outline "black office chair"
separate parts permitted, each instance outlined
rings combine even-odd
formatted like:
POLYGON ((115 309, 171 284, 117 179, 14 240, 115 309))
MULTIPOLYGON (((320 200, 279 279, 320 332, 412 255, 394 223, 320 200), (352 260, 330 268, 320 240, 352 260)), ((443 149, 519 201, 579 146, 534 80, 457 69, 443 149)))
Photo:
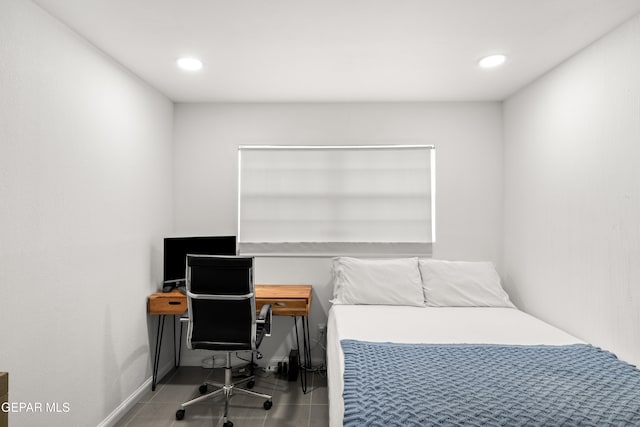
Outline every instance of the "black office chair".
POLYGON ((233 393, 237 392, 267 399, 262 406, 268 411, 272 405, 272 396, 237 387, 244 383, 251 389, 255 383, 255 376, 248 376, 234 384, 232 380, 231 352, 248 350, 256 353, 263 337, 271 333, 271 305, 264 305, 257 317, 254 291, 253 272, 253 257, 231 257, 200 255, 187 255, 187 267, 186 280, 189 320, 187 336, 188 348, 226 351, 225 384, 213 383, 206 383, 200 386, 199 390, 202 395, 182 404, 176 415, 177 420, 183 420, 187 406, 221 395, 225 396, 224 427, 232 427, 233 423, 227 419, 229 400, 233 393), (214 386, 218 389, 207 394, 208 386, 214 386))

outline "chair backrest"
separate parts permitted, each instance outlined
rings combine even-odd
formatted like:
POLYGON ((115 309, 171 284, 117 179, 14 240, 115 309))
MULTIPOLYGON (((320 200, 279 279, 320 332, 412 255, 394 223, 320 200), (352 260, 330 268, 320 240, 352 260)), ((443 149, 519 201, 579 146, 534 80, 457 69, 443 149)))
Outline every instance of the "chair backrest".
POLYGON ((253 276, 253 257, 194 255, 187 255, 186 281, 189 317, 187 344, 189 348, 226 351, 249 350, 256 350, 256 311, 253 276))

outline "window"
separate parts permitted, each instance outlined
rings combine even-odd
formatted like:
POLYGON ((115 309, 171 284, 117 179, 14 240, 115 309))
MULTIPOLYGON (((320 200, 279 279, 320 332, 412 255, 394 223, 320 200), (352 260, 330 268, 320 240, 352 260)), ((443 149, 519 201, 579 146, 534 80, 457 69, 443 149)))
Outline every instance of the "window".
POLYGON ((435 237, 435 150, 433 146, 386 145, 382 146, 240 146, 239 153, 238 241, 240 253, 258 255, 298 255, 302 256, 430 254, 435 237))

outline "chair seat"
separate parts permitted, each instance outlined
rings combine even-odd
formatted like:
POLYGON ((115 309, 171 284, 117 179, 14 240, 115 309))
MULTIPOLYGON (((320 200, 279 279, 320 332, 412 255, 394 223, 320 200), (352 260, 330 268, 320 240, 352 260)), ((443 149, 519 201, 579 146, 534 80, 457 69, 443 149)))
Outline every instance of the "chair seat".
POLYGON ((201 349, 217 351, 238 351, 251 350, 251 347, 245 343, 216 343, 196 342, 192 342, 192 349, 201 349))
MULTIPOLYGON (((244 343, 216 343, 196 342, 192 342, 192 349, 201 349, 217 351, 239 351, 252 350, 251 346, 244 343)), ((264 336, 266 331, 264 324, 256 324, 256 347, 259 347, 264 336)))

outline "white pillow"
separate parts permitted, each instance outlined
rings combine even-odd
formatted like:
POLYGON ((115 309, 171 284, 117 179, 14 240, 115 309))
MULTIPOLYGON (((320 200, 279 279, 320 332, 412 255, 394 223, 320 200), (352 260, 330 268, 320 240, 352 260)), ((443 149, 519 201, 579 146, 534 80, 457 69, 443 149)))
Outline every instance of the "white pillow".
POLYGON ((419 264, 425 296, 427 306, 469 306, 492 307, 514 307, 507 294, 502 288, 499 276, 492 262, 472 262, 433 260, 420 259, 419 264))
POLYGON ((413 306, 424 306, 424 297, 418 265, 418 258, 392 259, 361 259, 346 257, 333 258, 334 299, 330 301, 334 304, 402 305, 413 306))

